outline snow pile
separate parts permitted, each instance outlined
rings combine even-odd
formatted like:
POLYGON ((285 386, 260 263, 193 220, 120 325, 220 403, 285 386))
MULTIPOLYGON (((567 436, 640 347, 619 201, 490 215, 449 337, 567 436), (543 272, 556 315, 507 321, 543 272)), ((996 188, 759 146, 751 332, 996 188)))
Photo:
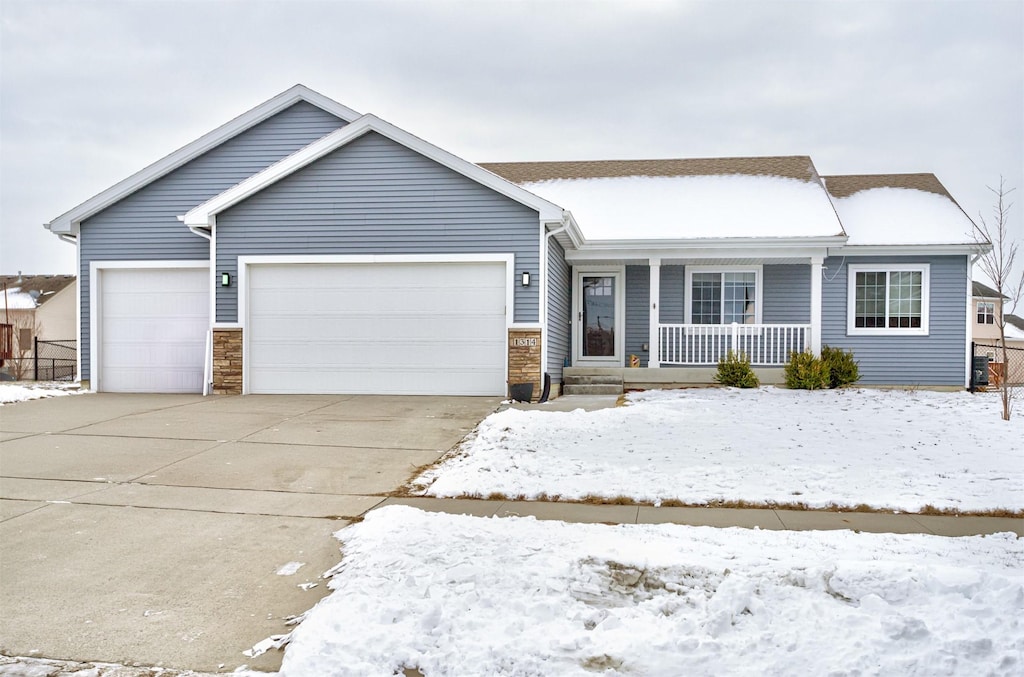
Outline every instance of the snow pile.
POLYGON ((575 525, 522 518, 482 518, 427 513, 397 505, 369 513, 365 521, 335 534, 343 543, 343 559, 329 585, 335 592, 320 602, 297 629, 283 659, 281 675, 394 675, 411 666, 428 675, 589 675, 600 672, 654 676, 744 674, 849 674, 1020 675, 1024 636, 1024 542, 1009 534, 955 539, 921 535, 880 535, 845 532, 778 532, 669 525, 575 525))
MULTIPOLYGON (((63 386, 55 384, 44 384, 32 386, 28 386, 9 384, 0 384, 0 405, 43 398, 75 394, 80 391, 67 389, 70 386, 63 386)), ((77 383, 73 387, 77 388, 77 383)))
POLYGON ((536 499, 541 493, 573 500, 593 495, 609 498, 623 496, 657 503, 671 498, 695 505, 718 500, 743 500, 761 503, 805 503, 811 507, 868 505, 914 512, 927 505, 963 510, 1024 509, 1024 458, 1020 453, 1024 430, 1024 415, 1001 421, 997 395, 873 390, 795 391, 773 388, 746 390, 710 388, 632 393, 629 406, 595 411, 556 412, 508 410, 487 417, 461 449, 415 480, 422 493, 434 496, 487 495, 493 492, 536 499))
POLYGON ((950 244, 973 243, 974 225, 962 210, 951 199, 931 192, 909 189, 884 187, 860 191, 848 197, 835 199, 835 207, 845 230, 849 236, 848 245, 950 244))
POLYGON ((842 229, 827 195, 819 184, 780 177, 737 175, 716 176, 626 177, 554 180, 523 184, 523 188, 571 211, 587 239, 665 239, 755 237, 809 237, 842 235, 842 229))

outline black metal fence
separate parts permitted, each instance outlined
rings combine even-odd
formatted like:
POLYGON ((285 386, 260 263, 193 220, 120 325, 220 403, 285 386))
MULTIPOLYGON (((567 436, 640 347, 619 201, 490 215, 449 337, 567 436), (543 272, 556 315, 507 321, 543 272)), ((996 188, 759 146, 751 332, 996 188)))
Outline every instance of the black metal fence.
POLYGON ((34 381, 74 381, 77 375, 77 343, 75 339, 65 340, 44 341, 36 338, 34 348, 34 381))
POLYGON ((1006 346, 1005 359, 1003 346, 993 343, 972 342, 972 359, 971 390, 995 390, 1001 388, 1004 382, 1018 394, 1024 394, 1024 348, 1006 346))

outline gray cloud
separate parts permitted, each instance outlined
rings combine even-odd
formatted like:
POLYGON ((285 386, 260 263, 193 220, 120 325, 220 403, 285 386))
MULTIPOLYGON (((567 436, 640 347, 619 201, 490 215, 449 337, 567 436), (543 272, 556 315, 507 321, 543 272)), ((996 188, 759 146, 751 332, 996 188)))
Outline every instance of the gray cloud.
MULTIPOLYGON (((372 112, 470 160, 673 157, 810 153, 822 173, 929 171, 936 173, 971 215, 991 207, 987 189, 1001 175, 1024 191, 1024 4, 1014 0, 983 2, 360 2, 31 2, 5 0, 0 6, 0 211, 2 272, 71 272, 74 252, 39 225, 298 81, 363 112, 372 112)), ((1015 224, 1024 239, 1018 207, 1015 224)))

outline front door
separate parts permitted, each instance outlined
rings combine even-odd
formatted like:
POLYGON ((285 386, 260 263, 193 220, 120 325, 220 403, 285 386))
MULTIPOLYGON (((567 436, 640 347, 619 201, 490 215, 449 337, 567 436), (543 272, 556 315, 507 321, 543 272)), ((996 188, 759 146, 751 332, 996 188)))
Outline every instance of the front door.
POLYGON ((574 324, 575 364, 616 367, 622 366, 623 340, 622 322, 623 310, 622 270, 602 270, 577 270, 574 299, 576 320, 574 324))

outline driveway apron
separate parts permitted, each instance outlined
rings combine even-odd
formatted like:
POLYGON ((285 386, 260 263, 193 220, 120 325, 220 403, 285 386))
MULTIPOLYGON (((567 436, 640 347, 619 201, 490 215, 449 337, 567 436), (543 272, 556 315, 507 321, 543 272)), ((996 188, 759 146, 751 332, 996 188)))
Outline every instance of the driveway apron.
POLYGON ((13 655, 162 666, 207 671, 231 670, 243 664, 259 670, 277 670, 282 655, 277 650, 250 657, 241 653, 267 637, 289 632, 286 621, 312 607, 328 591, 321 574, 339 562, 338 544, 331 534, 379 503, 423 465, 434 462, 499 405, 497 398, 353 396, 236 396, 86 394, 0 406, 0 652, 13 655))

